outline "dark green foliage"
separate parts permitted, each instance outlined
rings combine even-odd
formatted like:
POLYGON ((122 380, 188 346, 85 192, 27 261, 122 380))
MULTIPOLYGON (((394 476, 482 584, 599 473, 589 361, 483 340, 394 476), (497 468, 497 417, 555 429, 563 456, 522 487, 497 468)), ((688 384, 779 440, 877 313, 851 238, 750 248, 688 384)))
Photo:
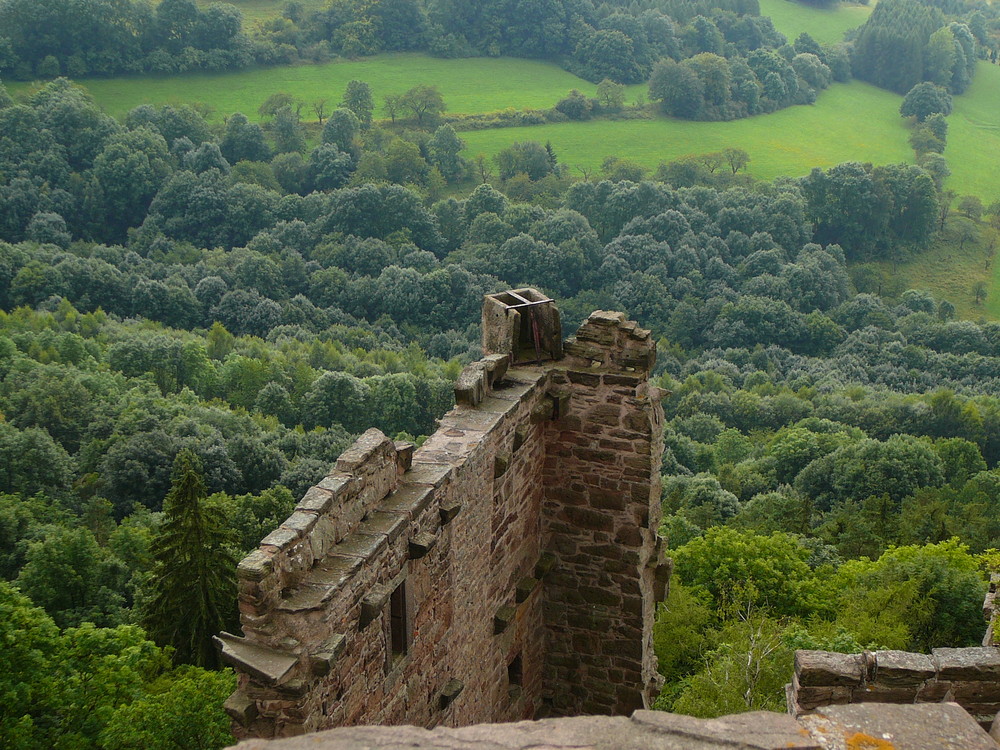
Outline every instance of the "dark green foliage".
POLYGON ((31 543, 28 547, 25 563, 17 579, 18 587, 36 604, 44 608, 60 627, 78 626, 85 621, 101 626, 113 626, 122 623, 124 598, 118 590, 123 581, 115 580, 114 571, 115 562, 107 552, 99 547, 92 533, 87 529, 56 528, 42 540, 31 543))
POLYGON ((568 96, 561 100, 555 105, 555 109, 565 115, 572 120, 585 120, 590 118, 593 106, 590 100, 577 90, 575 89, 570 92, 568 96))
MULTIPOLYGON (((954 21, 947 25, 941 10, 932 3, 923 3, 918 0, 891 0, 879 4, 859 31, 854 44, 853 66, 854 76, 901 94, 908 91, 921 82, 930 82, 957 94, 965 90, 971 80, 979 54, 976 40, 967 24, 954 21)), ((966 8, 947 8, 947 13, 962 13, 966 8)))
POLYGON ((252 58, 241 29, 243 17, 235 7, 218 4, 201 10, 189 0, 165 0, 154 12, 150 6, 137 2, 102 2, 79 5, 63 0, 57 0, 40 7, 27 0, 6 0, 0 6, 0 24, 9 43, 8 55, 0 57, 0 68, 33 71, 43 78, 58 76, 61 72, 77 77, 89 74, 109 74, 134 71, 169 72, 202 68, 212 69, 242 67, 250 63, 252 58))
POLYGON ((501 179, 508 180, 522 173, 532 180, 538 180, 553 172, 555 165, 552 153, 539 143, 532 141, 514 143, 497 154, 496 159, 501 179))
POLYGON ((673 551, 676 574, 686 586, 708 593, 715 607, 740 606, 740 602, 749 602, 781 614, 807 614, 817 605, 811 587, 816 586, 808 564, 809 552, 795 537, 777 532, 768 536, 718 527, 708 530, 704 535, 673 551))
POLYGON ((928 82, 923 82, 915 85, 906 95, 900 107, 900 114, 905 117, 911 116, 922 122, 932 115, 941 114, 946 116, 951 113, 952 107, 951 96, 946 89, 928 82))
POLYGON ((218 631, 232 628, 235 622, 236 562, 229 548, 233 536, 221 505, 208 499, 200 463, 195 455, 186 451, 179 454, 175 463, 171 488, 164 500, 164 520, 152 543, 153 564, 148 602, 143 607, 142 620, 153 640, 174 647, 177 661, 200 666, 217 666, 219 656, 210 638, 218 631))
POLYGON ((347 85, 342 102, 343 107, 353 112, 364 131, 371 127, 374 107, 372 92, 371 88, 365 81, 351 80, 347 85))
POLYGON ((934 230, 938 207, 935 186, 930 177, 919 168, 894 165, 872 169, 869 165, 846 163, 824 172, 817 169, 801 181, 809 216, 814 221, 817 240, 823 243, 836 243, 843 247, 849 257, 860 260, 884 255, 889 248, 908 245, 918 247, 926 246, 934 230))
POLYGON ((245 160, 250 161, 267 161, 270 156, 270 150, 266 143, 263 131, 260 126, 255 123, 250 123, 242 113, 236 112, 227 119, 225 134, 220 144, 220 149, 223 155, 230 164, 245 160))
MULTIPOLYGON (((66 624, 89 618, 112 625, 192 592, 168 584, 166 551, 192 550, 169 536, 196 525, 226 530, 208 545, 213 561, 253 546, 329 468, 356 432, 375 425, 388 434, 428 434, 451 403, 451 380, 476 356, 482 294, 527 283, 559 298, 568 331, 594 308, 626 310, 659 340, 658 385, 666 386, 664 529, 673 547, 699 550, 678 564, 704 592, 678 599, 702 630, 684 636, 708 649, 690 660, 668 657, 690 679, 670 693, 672 704, 701 714, 715 707, 768 705, 795 631, 800 643, 909 647, 963 634, 936 613, 936 625, 913 615, 935 597, 964 612, 976 586, 928 552, 899 575, 897 562, 853 575, 865 607, 819 585, 844 559, 960 537, 976 552, 1000 545, 995 470, 1000 454, 1000 326, 956 320, 946 305, 914 291, 887 298, 852 293, 846 260, 892 260, 924 246, 939 224, 938 171, 907 165, 841 165, 802 179, 753 184, 744 173, 749 156, 734 146, 664 167, 651 182, 636 165, 609 154, 602 179, 572 184, 550 145, 523 143, 503 154, 495 187, 484 164, 472 195, 439 198, 445 179, 459 183, 468 170, 454 128, 390 134, 345 110, 326 121, 327 142, 307 155, 293 150, 267 161, 228 161, 200 118, 182 110, 139 108, 118 126, 65 82, 54 81, 22 105, 0 105, 4 140, 0 210, 0 515, 0 568, 66 624), (715 680, 774 635, 781 640, 757 683, 740 678, 718 691, 715 680), (200 461, 204 480, 171 483, 171 467, 200 461), (818 617, 803 636, 791 617, 818 617), (194 498, 197 514, 181 515, 181 497, 194 498), (885 615, 866 621, 866 606, 885 615), (716 569, 737 571, 719 582, 716 569)), ((688 17, 674 25, 655 13, 613 13, 585 20, 598 33, 627 35, 637 64, 680 72, 699 91, 702 116, 727 119, 806 100, 836 72, 841 48, 824 49, 804 38, 778 52, 766 24, 746 15, 714 14, 700 3, 658 3, 688 17)), ((220 688, 175 675, 156 689, 131 691, 133 706, 111 710, 104 744, 127 746, 128 723, 220 688)), ((270 128, 276 145, 296 145, 295 112, 276 108, 270 128)), ((218 615, 232 593, 171 608, 218 615)), ((188 658, 210 658, 192 638, 157 629, 157 638, 180 640, 188 658)), ((931 114, 923 126, 934 139, 947 134, 945 118, 931 114)), ((368 43, 351 29, 336 28, 344 44, 368 43)), ((227 149, 249 132, 234 118, 227 149)), ((586 103, 602 112, 616 104, 611 96, 586 103)), ((976 205, 959 204, 975 231, 976 205)), ((181 19, 191 6, 181 3, 169 11, 181 19)))
POLYGON ((22 750, 57 747, 149 748, 163 750, 173 747, 214 748, 232 743, 228 720, 220 705, 236 685, 231 672, 209 672, 189 666, 171 671, 169 655, 147 639, 143 631, 133 625, 99 629, 90 624, 60 631, 48 616, 8 583, 0 580, 0 631, 6 647, 0 652, 0 686, 6 699, 0 710, 0 730, 6 747, 22 750))

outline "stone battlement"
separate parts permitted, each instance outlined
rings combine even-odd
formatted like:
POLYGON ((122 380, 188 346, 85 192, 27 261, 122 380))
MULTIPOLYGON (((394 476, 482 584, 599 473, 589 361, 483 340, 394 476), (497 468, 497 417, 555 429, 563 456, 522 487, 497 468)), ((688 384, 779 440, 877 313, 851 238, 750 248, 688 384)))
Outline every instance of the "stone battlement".
POLYGON ((484 309, 484 359, 465 368, 456 385, 456 407, 441 420, 439 429, 418 450, 369 429, 338 461, 331 474, 307 492, 292 515, 239 564, 239 598, 243 635, 221 634, 217 639, 225 660, 237 669, 240 685, 226 705, 239 737, 279 737, 334 727, 378 723, 432 727, 583 714, 627 714, 646 705, 659 686, 651 640, 654 604, 663 597, 670 570, 657 535, 663 395, 647 381, 656 355, 651 335, 617 313, 596 312, 564 346, 555 305, 533 289, 488 296, 484 309))

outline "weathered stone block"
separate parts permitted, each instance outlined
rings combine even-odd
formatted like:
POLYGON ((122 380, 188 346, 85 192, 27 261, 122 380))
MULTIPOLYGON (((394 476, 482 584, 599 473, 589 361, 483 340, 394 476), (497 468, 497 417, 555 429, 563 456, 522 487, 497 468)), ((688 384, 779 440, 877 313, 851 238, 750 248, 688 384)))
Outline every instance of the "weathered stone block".
POLYGON ((343 653, 346 643, 345 637, 341 634, 335 634, 322 643, 319 647, 317 651, 312 654, 310 658, 310 663, 312 674, 318 677, 325 676, 330 670, 335 660, 343 653))
POLYGON ((569 381, 575 384, 583 385, 591 387, 598 387, 601 383, 601 375, 595 373, 570 370, 566 372, 569 381))
POLYGON ((814 714, 800 717, 798 721, 816 738, 824 738, 823 747, 850 747, 897 748, 901 750, 941 750, 948 748, 967 750, 995 750, 995 743, 962 708, 954 704, 937 704, 900 705, 859 703, 861 704, 823 707, 814 714))
POLYGON ((887 687, 917 686, 936 676, 936 666, 929 655, 892 650, 875 652, 876 667, 875 680, 879 685, 887 687))
POLYGON ((483 362, 475 362, 465 367, 460 374, 454 386, 455 402, 460 405, 471 407, 477 406, 485 398, 487 391, 486 374, 483 362))
POLYGON ((826 687, 799 687, 795 693, 798 705, 804 710, 811 710, 821 706, 837 705, 850 703, 852 699, 852 688, 845 686, 830 686, 826 687))
POLYGON ((460 680, 452 678, 444 686, 440 695, 440 704, 442 709, 448 707, 461 693, 464 689, 464 683, 460 680))
POLYGON ((394 444, 396 451, 397 465, 400 472, 405 472, 410 469, 415 449, 414 443, 403 441, 396 441, 394 444))
POLYGON ((223 661, 249 674, 264 685, 275 686, 286 680, 299 660, 297 656, 258 644, 246 639, 224 632, 212 639, 220 650, 223 661))
POLYGON ((249 725, 259 714, 256 702, 250 699, 244 692, 237 690, 223 703, 223 708, 232 720, 245 727, 249 725))
POLYGON ((994 647, 979 647, 977 648, 937 648, 932 650, 932 656, 937 666, 938 678, 943 680, 964 681, 1000 681, 1000 650, 994 647))
POLYGON ((363 470, 374 471, 389 463, 395 464, 395 445, 380 431, 372 427, 361 435, 352 446, 343 452, 336 462, 336 471, 356 473, 363 470))
POLYGON ((425 532, 416 536, 408 542, 408 552, 410 559, 419 559, 427 555, 437 542, 438 536, 425 532))
POLYGON ((865 673, 863 657, 856 654, 843 654, 821 651, 797 650, 794 657, 795 673, 799 686, 843 686, 854 687, 860 685, 865 673))
POLYGON ((499 454, 494 457, 494 466, 493 473, 494 479, 502 477, 508 470, 510 463, 510 455, 499 454))
POLYGON ((297 510, 283 522, 282 527, 295 531, 300 536, 306 535, 312 529, 316 522, 317 517, 315 513, 297 510))
POLYGON ((918 689, 916 701, 921 702, 939 702, 945 699, 949 695, 952 685, 951 681, 944 681, 933 679, 928 681, 918 689))
POLYGON ((368 593, 362 599, 360 605, 360 611, 359 626, 363 629, 380 616, 387 603, 388 603, 391 592, 386 586, 381 585, 377 585, 372 587, 368 593))
POLYGON ((358 534, 384 535, 390 544, 400 537, 407 529, 409 518, 407 514, 394 512, 374 511, 368 515, 367 519, 358 527, 358 534))
POLYGON ((516 608, 506 605, 499 608, 494 616, 494 627, 493 631, 496 636, 504 632, 514 620, 516 616, 516 608))
POLYGON ((446 525, 452 521, 461 511, 463 507, 461 503, 453 501, 446 505, 442 505, 439 510, 440 518, 442 525, 446 525))
POLYGON ((274 571, 272 556, 258 549, 251 552, 241 560, 237 568, 237 574, 240 579, 255 581, 262 581, 274 571))
POLYGON ((320 514, 327 513, 330 509, 335 495, 330 491, 317 486, 313 486, 308 490, 296 507, 298 511, 309 511, 320 514))
POLYGON ((557 559, 555 555, 546 553, 541 555, 534 568, 534 577, 538 579, 544 578, 555 566, 557 562, 557 559))
POLYGON ((877 702, 903 704, 915 703, 918 690, 918 686, 891 686, 874 683, 853 689, 851 702, 877 702))
POLYGON ((518 451, 522 445, 526 442, 531 428, 525 424, 520 424, 515 428, 512 449, 513 452, 518 451))
POLYGON ((539 584, 539 582, 536 578, 528 577, 524 577, 518 581, 515 590, 515 600, 519 603, 525 602, 539 584))
POLYGON ((266 545, 275 547, 282 550, 285 550, 299 539, 301 534, 294 530, 283 527, 280 527, 269 534, 261 541, 261 545, 266 545))

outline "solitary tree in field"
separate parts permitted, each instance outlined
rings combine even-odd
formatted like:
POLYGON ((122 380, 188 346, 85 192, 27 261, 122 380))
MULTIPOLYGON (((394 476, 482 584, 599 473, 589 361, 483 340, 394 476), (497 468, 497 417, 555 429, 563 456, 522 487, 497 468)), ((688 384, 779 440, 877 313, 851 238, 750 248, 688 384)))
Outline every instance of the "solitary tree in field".
POLYGON ((401 113, 403 108, 402 101, 402 95, 386 95, 384 98, 383 108, 385 113, 389 115, 393 124, 395 123, 397 116, 401 113))
POLYGON ((978 306, 986 298, 988 290, 987 282, 983 281, 977 281, 973 287, 973 291, 975 298, 975 302, 978 306))
POLYGON ((322 127, 324 118, 326 116, 328 100, 324 98, 315 101, 311 104, 311 108, 316 115, 320 125, 322 127))
POLYGON ((979 221, 984 213, 984 208, 980 199, 976 196, 971 195, 967 195, 961 197, 958 203, 958 210, 967 217, 975 221, 979 221))
POLYGON ((298 101, 290 94, 286 92, 276 92, 268 97, 258 108, 258 114, 262 117, 273 117, 280 110, 286 106, 297 112, 301 110, 302 102, 298 101))
POLYGON ((151 595, 144 608, 143 625, 158 644, 173 646, 178 661, 209 667, 217 666, 218 659, 211 636, 235 622, 234 604, 236 596, 235 559, 229 549, 234 537, 221 506, 209 501, 199 458, 185 449, 175 459, 172 485, 164 500, 164 521, 153 543, 154 563, 150 585, 151 595))
POLYGON ((348 84, 342 101, 341 106, 352 111, 358 119, 363 130, 367 130, 372 124, 374 106, 371 88, 368 83, 358 80, 351 80, 348 84))
POLYGON ((400 102, 403 109, 412 113, 420 126, 433 123, 446 108, 441 94, 436 86, 419 85, 410 89, 402 95, 400 102))

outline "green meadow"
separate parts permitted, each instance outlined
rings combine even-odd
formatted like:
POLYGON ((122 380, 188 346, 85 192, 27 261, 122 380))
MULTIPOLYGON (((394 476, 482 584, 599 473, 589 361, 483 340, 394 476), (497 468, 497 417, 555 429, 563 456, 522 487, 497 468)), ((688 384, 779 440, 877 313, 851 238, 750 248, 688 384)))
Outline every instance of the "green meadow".
POLYGON ((987 204, 1000 199, 1000 67, 981 61, 972 85, 963 95, 954 98, 954 110, 948 119, 949 127, 945 157, 952 171, 952 176, 946 186, 961 194, 977 195, 987 204))
POLYGON ((734 146, 745 149, 751 156, 749 172, 761 179, 804 175, 813 167, 826 167, 851 160, 879 163, 912 161, 913 155, 907 142, 908 128, 898 113, 900 97, 859 81, 835 85, 821 93, 815 105, 790 107, 771 114, 729 122, 695 122, 661 117, 651 120, 612 121, 604 120, 461 133, 469 155, 483 153, 492 156, 515 141, 534 140, 551 143, 561 163, 574 168, 596 169, 607 155, 615 155, 654 169, 659 163, 734 146))
POLYGON ((759 0, 761 16, 770 16, 776 29, 792 41, 804 31, 822 44, 841 42, 845 32, 863 24, 873 9, 873 5, 864 5, 852 3, 842 3, 831 9, 824 9, 811 6, 795 0, 759 0))
POLYGON ((969 222, 963 217, 953 216, 942 233, 935 240, 930 248, 902 263, 894 264, 888 262, 876 264, 886 285, 883 291, 896 295, 907 289, 918 289, 930 292, 936 299, 947 300, 956 306, 957 317, 971 319, 982 317, 1000 319, 1000 264, 994 264, 990 246, 996 244, 996 234, 985 223, 977 226, 973 239, 962 242, 959 229, 969 222), (985 282, 990 290, 984 302, 976 304, 974 288, 978 282, 985 282))
MULTIPOLYGON (((109 114, 119 117, 140 104, 203 103, 212 109, 214 119, 239 111, 254 119, 261 104, 273 93, 286 92, 308 104, 324 97, 335 107, 351 78, 362 80, 371 85, 378 105, 386 95, 399 94, 418 84, 436 85, 442 93, 449 113, 478 113, 508 108, 550 108, 574 87, 593 96, 597 87, 550 63, 512 58, 478 58, 447 60, 416 53, 395 53, 354 61, 255 69, 226 73, 198 73, 158 76, 125 76, 112 79, 88 79, 80 82, 109 114)), ((29 85, 12 83, 8 87, 12 93, 23 92, 29 85)), ((306 106, 302 115, 307 119, 313 117, 306 106)))

